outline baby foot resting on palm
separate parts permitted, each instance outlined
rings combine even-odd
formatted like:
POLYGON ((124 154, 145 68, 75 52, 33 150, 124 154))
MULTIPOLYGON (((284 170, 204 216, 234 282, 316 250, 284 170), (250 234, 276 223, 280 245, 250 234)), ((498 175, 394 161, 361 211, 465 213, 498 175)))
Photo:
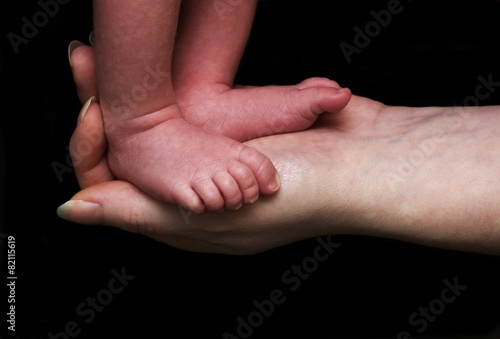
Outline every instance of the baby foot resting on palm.
POLYGON ((347 105, 351 98, 350 90, 341 88, 336 82, 325 78, 310 78, 294 86, 241 87, 233 89, 225 84, 214 84, 179 92, 178 98, 185 120, 192 124, 242 142, 262 136, 305 130, 315 122, 319 114, 326 112, 332 113, 340 111, 347 105))
MULTIPOLYGON (((338 91, 338 84, 327 79, 311 78, 295 86, 273 86, 235 89, 222 85, 209 88, 210 92, 188 93, 190 108, 185 116, 189 122, 206 128, 201 129, 181 121, 167 120, 151 129, 118 140, 108 133, 108 158, 111 169, 118 178, 129 181, 155 197, 180 205, 197 213, 217 210, 221 208, 236 209, 242 203, 249 203, 258 198, 259 193, 272 194, 279 186, 276 170, 268 158, 260 153, 233 140, 244 140, 260 136, 307 128, 315 121, 316 115, 324 111, 333 112, 341 110, 350 100, 351 94, 349 90, 338 91)), ((73 65, 84 64, 88 67, 85 73, 95 77, 95 60, 92 47, 82 46, 71 54, 73 65)), ((75 77, 77 84, 87 79, 75 77)), ((171 107, 178 111, 177 105, 171 107)))
MULTIPOLYGON (((236 209, 243 203, 253 203, 260 194, 273 194, 279 187, 276 170, 270 160, 260 153, 238 142, 267 135, 297 131, 310 127, 322 112, 337 112, 344 108, 352 97, 349 89, 340 89, 336 82, 322 78, 311 78, 295 86, 248 87, 232 89, 224 85, 216 84, 198 92, 190 92, 186 101, 181 101, 184 120, 179 118, 166 120, 144 133, 136 134, 111 151, 109 156, 111 169, 120 177, 136 184, 142 189, 155 197, 178 204, 194 212, 215 211, 225 208, 236 209)), ((179 108, 176 104, 166 109, 179 108)))
MULTIPOLYGON (((276 170, 270 160, 259 152, 233 139, 193 126, 180 118, 170 118, 141 131, 129 134, 121 140, 109 138, 108 160, 113 173, 119 178, 133 183, 150 195, 169 202, 175 203, 196 213, 207 211, 217 211, 223 208, 238 209, 244 203, 251 203, 258 199, 259 193, 271 194, 280 188, 276 170)), ((165 109, 177 109, 175 104, 165 109)))

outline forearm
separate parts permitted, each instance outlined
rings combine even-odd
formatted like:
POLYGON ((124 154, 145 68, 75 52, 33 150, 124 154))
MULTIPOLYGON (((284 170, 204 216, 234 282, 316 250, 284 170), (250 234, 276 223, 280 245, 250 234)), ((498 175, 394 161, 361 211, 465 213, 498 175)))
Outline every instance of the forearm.
POLYGON ((175 88, 178 92, 196 85, 219 83, 231 86, 245 48, 251 30, 257 4, 257 0, 229 1, 215 2, 211 1, 185 0, 182 5, 178 33, 174 53, 174 80, 175 88))
POLYGON ((120 120, 138 117, 157 110, 174 101, 170 70, 172 51, 177 23, 179 8, 179 0, 94 0, 95 49, 97 62, 97 73, 98 87, 105 120, 120 120))
POLYGON ((344 213, 346 217, 342 227, 338 225, 324 225, 333 228, 333 232, 355 233, 372 236, 391 238, 438 247, 500 254, 500 157, 500 107, 435 108, 413 109, 398 107, 387 107, 380 114, 373 130, 377 132, 377 137, 354 139, 348 144, 340 143, 339 147, 346 147, 350 160, 344 161, 345 169, 332 169, 332 175, 344 174, 343 180, 334 184, 326 193, 340 200, 330 205, 330 211, 341 205, 346 207, 344 213), (345 192, 342 196, 334 195, 338 190, 345 192))

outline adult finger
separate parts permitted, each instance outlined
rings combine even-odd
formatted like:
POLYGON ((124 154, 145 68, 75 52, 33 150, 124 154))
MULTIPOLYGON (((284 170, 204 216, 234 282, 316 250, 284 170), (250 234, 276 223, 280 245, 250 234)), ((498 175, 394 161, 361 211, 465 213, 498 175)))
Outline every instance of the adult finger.
POLYGON ((74 80, 77 90, 78 96, 83 105, 84 103, 92 97, 98 97, 96 72, 96 68, 93 48, 85 45, 79 41, 73 40, 68 47, 68 57, 74 80))
POLYGON ((81 188, 84 188, 102 182, 113 180, 114 177, 108 165, 106 155, 107 143, 105 135, 102 114, 99 104, 96 103, 94 97, 91 97, 85 104, 82 109, 78 118, 77 126, 70 140, 70 153, 77 178, 81 188))

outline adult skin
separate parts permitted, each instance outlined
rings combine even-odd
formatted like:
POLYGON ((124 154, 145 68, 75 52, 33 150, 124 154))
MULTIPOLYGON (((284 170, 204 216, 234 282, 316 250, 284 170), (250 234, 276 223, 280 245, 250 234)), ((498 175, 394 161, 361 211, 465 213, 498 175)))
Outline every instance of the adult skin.
MULTIPOLYGON (((57 211, 60 216, 75 223, 108 225, 143 234, 173 247, 194 251, 234 254, 251 254, 316 236, 350 234, 390 238, 429 246, 499 255, 500 251, 500 134, 500 106, 470 107, 435 107, 417 108, 388 106, 364 97, 355 96, 340 114, 322 116, 312 128, 301 132, 266 137, 246 142, 272 159, 281 176, 282 187, 276 195, 264 198, 237 211, 191 215, 175 206, 156 201, 127 182, 114 180, 104 157, 106 147, 99 104, 88 101, 71 141, 71 152, 78 180, 83 189, 57 211)), ((91 47, 74 47, 71 57, 73 73, 81 102, 96 94, 95 78, 91 47)))

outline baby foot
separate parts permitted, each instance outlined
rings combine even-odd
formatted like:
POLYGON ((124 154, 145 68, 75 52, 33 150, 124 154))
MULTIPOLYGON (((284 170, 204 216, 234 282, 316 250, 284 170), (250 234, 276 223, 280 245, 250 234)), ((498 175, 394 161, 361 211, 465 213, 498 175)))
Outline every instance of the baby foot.
POLYGON ((270 160, 259 152, 227 137, 193 126, 180 118, 171 118, 154 125, 154 127, 129 135, 121 140, 109 140, 108 160, 113 173, 119 178, 133 183, 147 193, 155 197, 181 206, 195 213, 201 213, 205 211, 218 211, 223 208, 238 209, 244 203, 254 203, 260 194, 271 194, 279 189, 279 181, 276 170, 270 160))
POLYGON ((343 89, 334 81, 324 78, 310 78, 294 86, 241 87, 233 89, 223 84, 216 84, 200 87, 179 93, 178 101, 186 121, 194 125, 226 136, 235 140, 244 141, 263 136, 304 130, 311 126, 316 120, 319 114, 326 112, 337 112, 343 109, 348 103, 351 97, 350 89, 343 89))

